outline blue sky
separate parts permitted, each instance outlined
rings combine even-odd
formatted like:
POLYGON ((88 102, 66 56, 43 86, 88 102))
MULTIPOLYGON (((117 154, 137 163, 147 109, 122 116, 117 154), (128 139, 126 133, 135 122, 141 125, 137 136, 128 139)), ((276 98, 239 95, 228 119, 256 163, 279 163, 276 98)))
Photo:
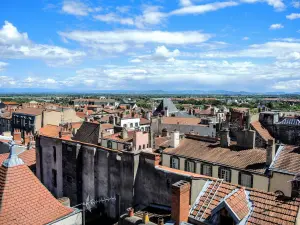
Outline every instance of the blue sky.
POLYGON ((279 91, 292 92, 300 90, 300 1, 268 0, 235 0, 229 1, 191 0, 167 0, 139 1, 135 0, 87 1, 53 1, 47 0, 37 1, 29 0, 25 1, 1 0, 0 5, 0 88, 39 88, 65 90, 172 90, 214 90, 219 89, 237 91, 279 91))

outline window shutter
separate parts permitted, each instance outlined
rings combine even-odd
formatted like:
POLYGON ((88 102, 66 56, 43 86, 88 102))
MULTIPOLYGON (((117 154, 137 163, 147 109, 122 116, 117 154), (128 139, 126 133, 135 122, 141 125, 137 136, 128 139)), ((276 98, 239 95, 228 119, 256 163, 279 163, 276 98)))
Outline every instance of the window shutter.
POLYGON ((202 162, 201 164, 201 167, 200 174, 202 174, 203 176, 204 172, 203 169, 204 171, 203 166, 204 166, 202 162))
POLYGON ((238 184, 241 185, 241 178, 242 172, 239 172, 238 179, 238 184))
POLYGON ((218 177, 221 178, 221 169, 223 168, 219 167, 218 170, 218 177))
POLYGON ((229 173, 229 182, 231 182, 231 169, 228 169, 229 173))
POLYGON ((173 164, 172 166, 173 161, 173 157, 170 157, 170 168, 173 168, 173 164))
POLYGON ((187 171, 187 160, 185 160, 185 171, 187 171))
POLYGON ((253 175, 251 173, 251 188, 253 188, 253 175))

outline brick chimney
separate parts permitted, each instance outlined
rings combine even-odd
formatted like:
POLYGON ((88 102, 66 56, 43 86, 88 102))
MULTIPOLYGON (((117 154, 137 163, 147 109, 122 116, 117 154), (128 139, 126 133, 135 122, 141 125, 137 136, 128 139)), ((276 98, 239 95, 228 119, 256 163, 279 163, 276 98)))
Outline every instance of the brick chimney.
POLYGON ((272 162, 274 157, 275 157, 275 144, 274 139, 269 139, 267 143, 266 152, 266 164, 268 168, 270 166, 272 162))
POLYGON ((175 222, 175 225, 179 225, 181 221, 182 222, 187 222, 188 220, 189 213, 190 199, 190 183, 186 181, 181 180, 172 185, 172 201, 171 206, 172 210, 171 215, 172 220, 175 222))
POLYGON ((178 146, 180 142, 180 135, 179 131, 178 131, 174 130, 176 131, 171 132, 171 142, 170 144, 172 148, 174 148, 178 147, 178 146))
POLYGON ((228 148, 230 145, 229 129, 225 129, 221 131, 220 132, 220 146, 224 148, 228 148))

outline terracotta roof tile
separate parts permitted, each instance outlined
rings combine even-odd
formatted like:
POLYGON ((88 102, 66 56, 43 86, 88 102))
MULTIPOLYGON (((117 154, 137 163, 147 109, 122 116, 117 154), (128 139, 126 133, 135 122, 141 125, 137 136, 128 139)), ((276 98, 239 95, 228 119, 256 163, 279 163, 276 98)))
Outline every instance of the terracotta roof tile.
MULTIPOLYGON (((31 150, 26 150, 18 155, 18 157, 22 159, 25 164, 29 167, 36 164, 36 150, 34 149, 29 149, 31 150)), ((8 158, 9 154, 10 153, 2 153, 4 154, 0 154, 0 164, 2 165, 3 162, 8 158)))
POLYGON ((0 224, 10 224, 14 225, 25 224, 32 225, 30 224, 40 225, 49 223, 67 215, 73 212, 73 210, 64 206, 52 196, 50 192, 42 185, 38 179, 29 169, 26 165, 15 166, 7 168, 3 166, 0 167, 0 203, 1 207, 0 212, 0 224))
POLYGON ((300 159, 300 147, 298 146, 288 145, 284 145, 281 151, 279 152, 278 152, 273 164, 272 164, 270 169, 279 171, 278 170, 283 172, 287 172, 292 174, 296 174, 300 172, 300 163, 299 165, 300 159))
POLYGON ((187 138, 186 138, 182 140, 177 148, 168 148, 164 150, 164 154, 176 155, 199 160, 212 163, 215 163, 226 166, 246 170, 248 170, 259 173, 265 173, 266 149, 255 149, 239 150, 239 146, 231 146, 228 148, 222 148, 218 142, 214 143, 203 141, 187 138))
POLYGON ((162 117, 162 124, 177 124, 190 125, 207 126, 207 125, 200 124, 201 120, 200 118, 193 118, 177 117, 162 117))
POLYGON ((150 120, 144 118, 140 118, 140 125, 150 125, 150 120))
MULTIPOLYGON (((211 213, 216 206, 220 204, 224 197, 229 196, 232 194, 229 198, 228 202, 233 210, 238 216, 240 219, 247 217, 250 210, 250 214, 246 221, 247 225, 254 224, 258 225, 275 224, 280 225, 284 224, 291 225, 296 223, 297 215, 299 208, 300 203, 300 199, 283 200, 277 197, 276 197, 275 193, 260 191, 255 189, 247 188, 225 182, 223 182, 219 187, 212 199, 211 204, 210 203, 202 218, 204 222, 211 218, 211 213), (244 195, 244 189, 249 193, 249 202, 244 195), (251 205, 251 209, 246 209, 251 205), (237 204, 238 201, 241 204, 237 204), (251 204, 247 204, 250 202, 251 204)), ((206 207, 203 204, 213 187, 216 181, 217 180, 213 180, 208 186, 194 203, 195 210, 191 210, 190 216, 193 217, 197 214, 202 205, 202 211, 197 215, 201 217, 203 212, 206 207)), ((211 197, 208 198, 211 200, 211 197)))
POLYGON ((259 121, 253 121, 255 122, 251 122, 251 125, 256 132, 266 141, 268 141, 270 139, 274 139, 268 131, 269 130, 265 129, 259 121))
POLYGON ((15 114, 23 114, 36 116, 41 115, 44 110, 45 109, 39 108, 22 108, 24 109, 20 109, 12 113, 15 114))

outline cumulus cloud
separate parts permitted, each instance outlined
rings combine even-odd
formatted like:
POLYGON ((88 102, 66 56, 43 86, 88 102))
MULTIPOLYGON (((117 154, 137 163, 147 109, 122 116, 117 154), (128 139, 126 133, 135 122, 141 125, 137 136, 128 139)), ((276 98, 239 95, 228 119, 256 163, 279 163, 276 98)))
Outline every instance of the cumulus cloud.
POLYGON ((170 62, 175 61, 175 59, 178 55, 179 57, 180 51, 177 49, 176 49, 172 51, 167 48, 163 45, 164 46, 159 46, 155 48, 155 51, 151 54, 139 56, 136 58, 132 60, 130 60, 130 62, 135 63, 140 63, 147 60, 156 60, 160 61, 160 60, 164 61, 168 61, 170 62))
POLYGON ((62 11, 67 14, 78 16, 86 16, 91 12, 96 12, 101 10, 101 8, 99 7, 94 8, 90 7, 82 2, 78 1, 74 1, 68 0, 63 2, 62 11))
POLYGON ((293 0, 292 3, 291 3, 294 8, 300 8, 300 1, 297 1, 293 0))
POLYGON ((4 24, 0 31, 0 56, 4 58, 35 58, 44 60, 50 65, 63 65, 67 64, 72 63, 85 55, 85 53, 80 51, 75 51, 53 45, 38 44, 31 42, 27 34, 19 32, 17 28, 11 23, 6 20, 4 24))
POLYGON ((0 60, 0 71, 4 70, 5 68, 6 66, 7 68, 8 63, 2 62, 0 60))
POLYGON ((246 37, 246 36, 242 38, 242 40, 246 40, 244 41, 249 40, 249 37, 246 37))
POLYGON ((273 24, 268 28, 271 30, 275 30, 284 28, 285 27, 281 24, 273 24))
POLYGON ((121 17, 114 13, 108 13, 110 14, 97 15, 93 17, 96 19, 104 22, 111 23, 119 23, 125 25, 134 25, 134 22, 132 18, 125 18, 121 17))
POLYGON ((201 14, 213 11, 217 11, 217 10, 225 8, 239 5, 239 3, 232 1, 228 1, 226 2, 218 2, 201 5, 196 5, 186 6, 182 8, 175 10, 169 13, 171 15, 178 15, 195 14, 201 14))
MULTIPOLYGON (((85 46, 97 49, 104 49, 104 46, 117 46, 118 48, 123 45, 123 50, 125 50, 126 46, 135 46, 142 45, 147 43, 168 45, 166 44, 179 45, 185 45, 201 43, 206 41, 212 36, 209 34, 203 33, 196 31, 177 32, 157 31, 128 30, 120 30, 118 31, 82 31, 60 32, 59 33, 62 37, 68 40, 76 41, 85 46)), ((113 48, 108 48, 113 51, 113 48)))
POLYGON ((266 3, 271 6, 277 11, 283 11, 286 7, 283 0, 241 0, 241 2, 248 3, 255 3, 262 2, 266 3))
POLYGON ((292 13, 286 16, 286 18, 290 20, 292 20, 299 19, 300 17, 300 13, 292 13))

